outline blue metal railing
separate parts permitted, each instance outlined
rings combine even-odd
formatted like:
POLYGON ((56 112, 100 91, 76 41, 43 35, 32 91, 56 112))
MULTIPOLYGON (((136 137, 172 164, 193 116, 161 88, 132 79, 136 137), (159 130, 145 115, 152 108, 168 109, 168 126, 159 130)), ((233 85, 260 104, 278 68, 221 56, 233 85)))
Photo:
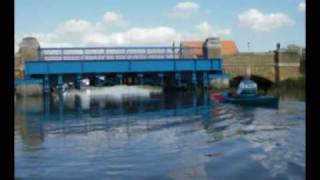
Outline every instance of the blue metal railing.
POLYGON ((189 59, 187 58, 193 59, 198 58, 199 54, 202 54, 202 49, 197 47, 68 47, 64 48, 40 48, 38 54, 40 60, 117 60, 140 59, 182 59, 180 58, 189 59))

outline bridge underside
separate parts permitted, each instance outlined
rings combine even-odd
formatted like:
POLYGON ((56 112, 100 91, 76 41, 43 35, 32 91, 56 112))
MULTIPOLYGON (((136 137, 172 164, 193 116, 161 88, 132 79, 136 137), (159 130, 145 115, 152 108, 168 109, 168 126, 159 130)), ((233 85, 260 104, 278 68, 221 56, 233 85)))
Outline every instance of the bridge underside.
POLYGON ((29 78, 38 78, 43 79, 44 89, 45 93, 49 91, 50 87, 56 85, 60 88, 66 82, 75 81, 76 88, 80 88, 80 82, 82 78, 90 78, 90 83, 94 85, 98 84, 98 77, 104 77, 107 84, 157 84, 163 86, 171 86, 182 87, 186 85, 195 85, 200 84, 206 87, 208 86, 208 75, 213 74, 222 74, 222 64, 221 59, 152 59, 148 60, 144 59, 138 60, 116 60, 74 60, 52 61, 30 61, 25 63, 25 76, 29 78))
POLYGON ((256 66, 248 65, 241 65, 243 66, 237 65, 238 66, 230 65, 226 65, 228 66, 224 66, 224 71, 227 73, 231 74, 231 78, 243 77, 247 72, 248 68, 250 69, 250 72, 252 76, 257 76, 265 79, 272 82, 275 82, 275 67, 271 65, 256 66))

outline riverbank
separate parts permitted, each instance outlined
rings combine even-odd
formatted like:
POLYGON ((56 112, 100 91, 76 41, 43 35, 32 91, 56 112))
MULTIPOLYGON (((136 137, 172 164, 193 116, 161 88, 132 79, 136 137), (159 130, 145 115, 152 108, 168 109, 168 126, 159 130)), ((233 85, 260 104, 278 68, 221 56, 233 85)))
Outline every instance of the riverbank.
POLYGON ((281 81, 272 85, 270 89, 268 90, 268 94, 278 96, 282 99, 291 99, 293 98, 302 101, 306 100, 305 99, 305 77, 301 77, 297 79, 289 79, 281 81))
MULTIPOLYGON (((294 79, 289 79, 281 81, 272 85, 271 86, 270 88, 266 89, 259 87, 258 93, 260 94, 267 95, 271 95, 280 97, 282 99, 294 99, 302 101, 306 100, 305 99, 305 77, 300 77, 302 78, 294 79)), ((20 85, 16 87, 15 95, 20 96, 41 96, 42 94, 42 86, 40 85, 20 85)), ((231 84, 230 88, 224 88, 220 89, 212 88, 213 91, 223 91, 227 90, 233 92, 235 92, 237 87, 231 84)), ((163 89, 157 86, 150 86, 144 85, 146 86, 132 86, 133 87, 138 87, 142 89, 146 88, 147 89, 158 90, 163 89)), ((124 86, 126 90, 126 91, 130 91, 131 86, 126 86, 124 86)), ((176 89, 174 90, 173 89, 169 89, 169 91, 177 91, 176 89)), ((111 87, 113 86, 110 87, 106 89, 115 89, 111 87)), ((164 91, 168 90, 165 87, 164 91)), ((199 90, 202 88, 196 88, 199 90)))
MULTIPOLYGON (((292 99, 301 101, 305 101, 305 77, 301 77, 297 79, 291 79, 283 80, 277 83, 271 84, 269 88, 267 88, 264 86, 259 84, 258 87, 258 94, 264 95, 268 95, 277 96, 284 100, 287 99, 292 99)), ((222 92, 227 91, 236 92, 237 88, 237 86, 239 82, 233 81, 232 81, 229 88, 215 89, 214 87, 213 90, 215 92, 222 92)))
POLYGON ((15 95, 19 97, 28 96, 42 96, 43 88, 42 90, 42 85, 36 84, 27 84, 25 85, 17 85, 15 88, 15 95))

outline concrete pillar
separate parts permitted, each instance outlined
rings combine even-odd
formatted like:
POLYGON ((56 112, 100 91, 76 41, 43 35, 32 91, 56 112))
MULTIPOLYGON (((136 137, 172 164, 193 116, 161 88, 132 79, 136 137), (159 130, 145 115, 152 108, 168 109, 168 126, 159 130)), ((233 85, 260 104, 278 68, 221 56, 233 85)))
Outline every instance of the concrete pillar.
POLYGON ((122 85, 123 83, 123 74, 117 74, 117 76, 119 79, 119 84, 122 85))
POLYGON ((81 89, 81 83, 82 77, 79 73, 76 77, 75 86, 76 89, 81 89))
POLYGON ((164 86, 164 74, 163 73, 159 73, 158 75, 160 78, 160 85, 163 86, 164 86))
POLYGON ((144 83, 144 75, 142 74, 138 74, 138 80, 140 85, 143 85, 144 83))
POLYGON ((50 87, 49 76, 47 75, 44 76, 43 85, 43 91, 45 94, 49 93, 50 87))

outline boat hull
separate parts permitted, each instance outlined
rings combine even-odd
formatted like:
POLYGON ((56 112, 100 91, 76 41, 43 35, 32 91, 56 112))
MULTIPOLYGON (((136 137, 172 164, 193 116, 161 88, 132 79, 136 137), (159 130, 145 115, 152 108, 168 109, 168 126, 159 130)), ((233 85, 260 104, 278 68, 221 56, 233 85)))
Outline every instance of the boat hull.
POLYGON ((250 106, 263 106, 275 108, 278 108, 279 102, 279 101, 278 97, 268 96, 258 96, 260 95, 254 96, 235 96, 225 95, 223 101, 224 102, 250 106))

